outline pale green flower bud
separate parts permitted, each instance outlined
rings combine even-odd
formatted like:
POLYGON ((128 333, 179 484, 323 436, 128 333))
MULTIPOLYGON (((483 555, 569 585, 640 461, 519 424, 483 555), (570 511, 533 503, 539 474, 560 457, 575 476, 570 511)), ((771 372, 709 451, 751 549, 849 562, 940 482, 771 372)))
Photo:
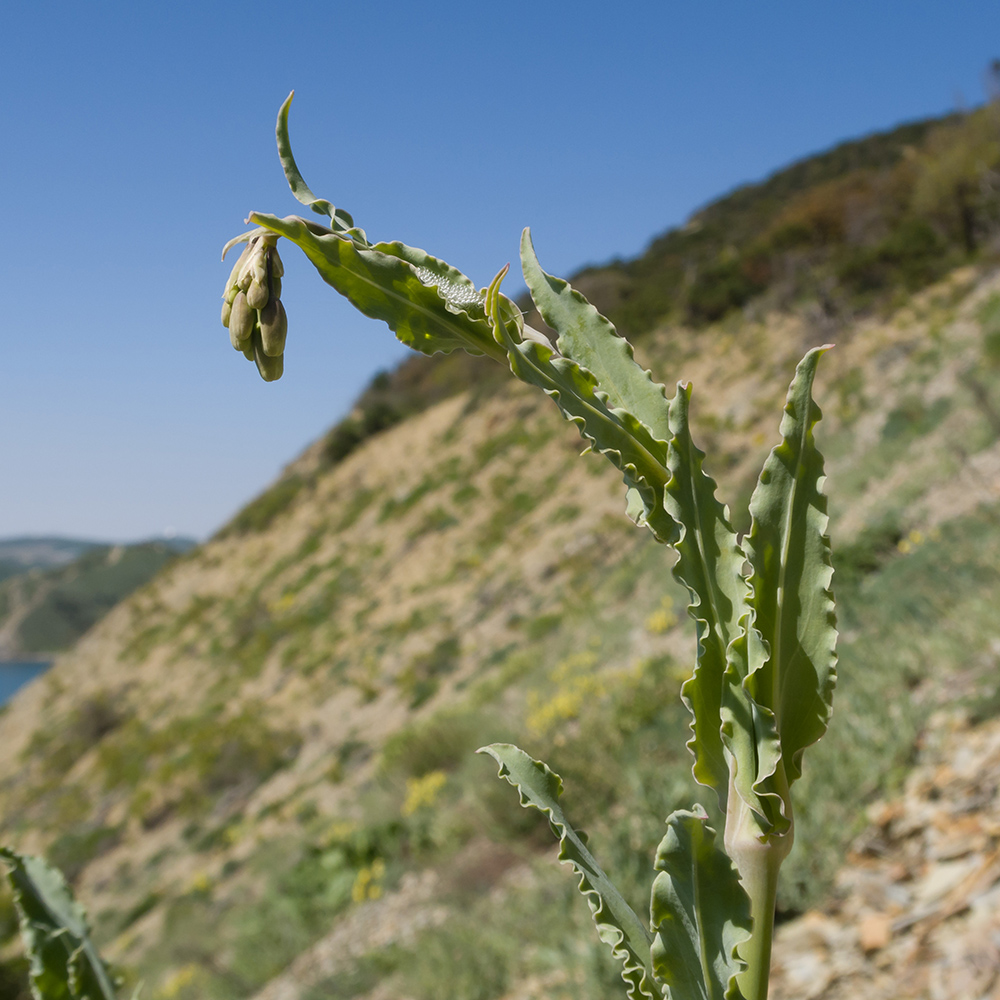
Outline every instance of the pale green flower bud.
POLYGON ((269 382, 280 379, 283 373, 283 355, 272 357, 264 353, 259 333, 254 334, 254 358, 259 373, 264 380, 269 382))
POLYGON ((251 336, 246 339, 241 341, 237 339, 233 332, 232 327, 230 327, 230 339, 231 345, 234 349, 245 353, 248 348, 251 350, 251 355, 248 356, 252 359, 252 337, 253 329, 251 332, 251 336))
POLYGON ((278 254, 276 246, 268 247, 268 260, 270 267, 272 277, 281 278, 284 274, 283 264, 278 254))
POLYGON ((232 343, 241 346, 250 339, 257 322, 257 314, 248 304, 246 295, 241 291, 236 295, 231 308, 229 327, 232 343))
POLYGON ((283 370, 283 354, 287 331, 287 316, 280 298, 284 268, 275 246, 276 237, 262 234, 250 240, 232 270, 226 286, 222 311, 222 323, 229 328, 231 345, 249 360, 255 361, 261 377, 269 382, 281 377, 283 370))
POLYGON ((283 305, 279 299, 272 298, 267 305, 259 314, 259 320, 262 339, 262 350, 268 357, 279 357, 284 351, 287 329, 287 317, 283 305))
MULTIPOLYGON (((249 254, 249 247, 247 247, 239 257, 233 267, 225 287, 223 298, 225 303, 231 306, 239 289, 239 276, 245 264, 249 254)), ((224 307, 223 312, 223 325, 228 327, 229 319, 229 313, 224 307)))
POLYGON ((254 279, 250 285, 246 292, 247 301, 252 309, 261 310, 268 304, 269 297, 267 283, 254 279))

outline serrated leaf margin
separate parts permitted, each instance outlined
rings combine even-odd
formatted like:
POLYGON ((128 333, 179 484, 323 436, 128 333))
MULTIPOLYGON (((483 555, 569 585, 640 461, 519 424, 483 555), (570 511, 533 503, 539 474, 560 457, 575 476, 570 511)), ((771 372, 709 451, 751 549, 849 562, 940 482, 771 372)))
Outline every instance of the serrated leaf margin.
POLYGON ((623 964, 622 977, 628 988, 627 992, 631 1000, 659 1000, 661 995, 653 980, 649 949, 652 939, 651 934, 598 864, 586 846, 585 835, 571 826, 558 802, 562 789, 562 779, 546 765, 512 744, 492 744, 476 751, 492 757, 499 766, 499 775, 518 790, 521 806, 540 810, 546 817, 560 845, 559 861, 571 865, 580 878, 578 888, 585 897, 602 941, 610 946, 614 957, 623 964))

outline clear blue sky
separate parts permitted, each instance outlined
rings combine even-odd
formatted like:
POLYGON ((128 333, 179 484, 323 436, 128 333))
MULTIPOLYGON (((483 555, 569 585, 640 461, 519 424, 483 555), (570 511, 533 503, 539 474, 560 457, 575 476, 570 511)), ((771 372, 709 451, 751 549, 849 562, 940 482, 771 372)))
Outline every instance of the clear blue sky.
POLYGON ((294 86, 291 133, 299 164, 314 191, 349 210, 373 239, 402 239, 448 259, 482 284, 515 255, 521 226, 531 224, 542 265, 557 273, 642 250, 651 238, 724 191, 843 139, 982 101, 985 66, 1000 53, 1000 5, 994 0, 838 0, 598 2, 321 2, 79 3, 11 0, 3 17, 0 285, 3 294, 0 378, 0 536, 49 533, 127 540, 172 531, 204 538, 345 411, 372 373, 404 355, 385 327, 355 315, 290 248, 284 253, 289 333, 284 379, 267 385, 231 347, 217 316, 228 266, 218 256, 249 210, 299 213, 282 177, 272 137, 277 107, 294 86))

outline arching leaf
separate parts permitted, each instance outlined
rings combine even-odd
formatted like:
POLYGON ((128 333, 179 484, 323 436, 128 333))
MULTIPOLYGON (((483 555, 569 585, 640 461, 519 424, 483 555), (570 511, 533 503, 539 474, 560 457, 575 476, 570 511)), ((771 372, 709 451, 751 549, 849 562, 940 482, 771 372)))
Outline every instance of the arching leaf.
POLYGON ((424 354, 449 353, 461 347, 472 354, 488 354, 503 362, 505 354, 496 344, 483 310, 482 297, 469 278, 449 265, 419 249, 396 243, 371 245, 357 235, 334 232, 296 216, 283 218, 253 212, 249 220, 298 244, 325 281, 346 297, 359 311, 372 318, 384 321, 402 343, 424 354))
POLYGON ((669 475, 666 468, 666 444, 655 439, 647 427, 627 410, 611 408, 594 374, 572 359, 558 354, 555 350, 536 339, 522 338, 516 323, 502 311, 503 298, 498 292, 507 268, 498 274, 486 292, 485 307, 497 341, 505 350, 511 370, 520 380, 540 388, 556 402, 565 417, 576 425, 595 450, 606 456, 622 473, 627 487, 640 497, 645 521, 659 540, 669 542, 677 536, 677 525, 666 511, 663 503, 664 491, 669 475))
POLYGON ((334 229, 351 229, 354 225, 353 220, 349 213, 337 209, 328 201, 315 196, 302 177, 292 153, 288 129, 288 115, 294 95, 292 90, 279 110, 276 128, 276 135, 279 157, 286 179, 293 194, 297 200, 319 214, 330 218, 334 229))
POLYGON ((567 282, 543 271, 537 259, 531 239, 530 230, 526 228, 522 233, 521 246, 522 269, 530 294, 544 321, 558 336, 556 347, 561 354, 575 361, 594 375, 602 395, 610 408, 626 410, 647 428, 652 438, 665 444, 670 436, 668 405, 663 385, 653 381, 650 374, 635 361, 631 344, 617 333, 613 324, 567 282))
POLYGON ((545 814, 560 845, 559 860, 570 865, 580 876, 579 888, 586 898, 602 941, 610 946, 613 954, 623 965, 622 977, 627 985, 628 996, 634 1000, 662 996, 652 979, 649 951, 652 935, 594 859, 587 847, 585 835, 572 827, 566 818, 558 801, 562 791, 562 780, 543 763, 533 759, 518 747, 508 744, 493 744, 477 751, 492 756, 500 766, 499 775, 519 790, 521 806, 538 809, 545 814))

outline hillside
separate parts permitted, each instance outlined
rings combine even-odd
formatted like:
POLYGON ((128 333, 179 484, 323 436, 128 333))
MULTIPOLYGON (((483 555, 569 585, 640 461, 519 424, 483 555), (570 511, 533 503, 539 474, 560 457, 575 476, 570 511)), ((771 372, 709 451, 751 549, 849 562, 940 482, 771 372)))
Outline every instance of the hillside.
MULTIPOLYGON (((700 330, 737 310, 759 319, 775 311, 810 310, 816 323, 831 330, 869 314, 899 308, 910 295, 965 263, 995 253, 995 239, 1000 220, 1000 101, 968 114, 904 124, 886 132, 850 141, 778 171, 762 182, 745 185, 696 212, 684 226, 662 233, 639 258, 582 269, 571 280, 635 344, 652 330, 669 322, 700 330)), ((487 360, 458 353, 428 363, 416 356, 393 371, 380 373, 358 400, 354 412, 326 435, 319 447, 323 462, 336 463, 367 437, 473 384, 485 394, 505 385, 507 376, 487 360)), ((542 325, 529 300, 523 300, 530 324, 542 325)), ((239 517, 226 530, 241 530, 239 517)))
POLYGON ((42 657, 67 649, 112 607, 149 580, 179 553, 190 549, 194 543, 187 540, 155 541, 125 545, 114 545, 53 538, 0 540, 0 661, 42 657))
MULTIPOLYGON (((621 479, 597 456, 579 457, 580 440, 548 401, 472 362, 416 360, 376 382, 349 421, 315 444, 211 542, 180 558, 108 614, 43 680, 24 690, 0 716, 0 834, 21 850, 44 851, 66 870, 89 907, 105 950, 156 998, 409 998, 604 997, 620 989, 567 873, 554 864, 550 836, 474 749, 490 740, 516 741, 564 775, 567 811, 586 825, 597 853, 639 906, 665 814, 702 796, 689 777, 686 715, 676 696, 690 666, 695 639, 662 549, 625 518, 621 479)), ((713 318, 649 310, 637 354, 663 381, 692 380, 694 433, 738 520, 775 434, 787 383, 805 348, 833 340, 815 393, 826 414, 817 434, 827 462, 841 632, 841 676, 832 731, 811 755, 799 794, 796 843, 780 894, 784 917, 831 904, 844 849, 865 835, 869 812, 901 796, 909 767, 947 717, 987 727, 1000 708, 995 692, 1000 564, 1000 281, 984 207, 971 249, 942 224, 960 266, 907 279, 891 262, 865 302, 830 294, 830 308, 804 287, 779 298, 773 284, 713 318)), ((800 170, 798 194, 777 189, 772 207, 748 201, 747 246, 796 200, 853 171, 894 171, 927 153, 887 141, 884 161, 800 170)), ((599 298, 602 275, 648 266, 640 261, 585 273, 578 283, 599 298)), ((812 274, 835 271, 841 246, 821 244, 812 274)), ((12 938, 9 901, 0 902, 0 939, 12 938)))
POLYGON ((63 565, 77 558, 84 553, 101 544, 96 542, 52 536, 23 536, 14 538, 0 539, 0 580, 35 569, 43 569, 63 565))

